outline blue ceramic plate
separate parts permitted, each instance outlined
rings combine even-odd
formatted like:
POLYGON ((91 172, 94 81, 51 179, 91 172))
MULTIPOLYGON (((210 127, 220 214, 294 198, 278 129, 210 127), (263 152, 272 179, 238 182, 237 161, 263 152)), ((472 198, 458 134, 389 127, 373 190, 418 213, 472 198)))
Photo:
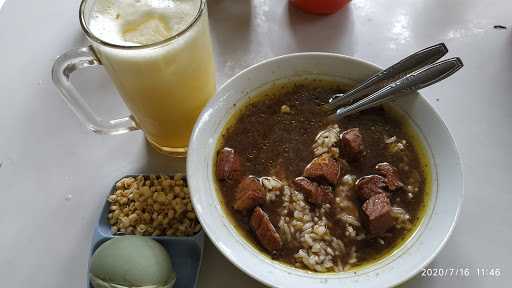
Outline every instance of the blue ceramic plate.
MULTIPOLYGON (((201 230, 193 236, 187 237, 155 236, 145 236, 150 237, 161 244, 170 255, 173 267, 176 273, 177 278, 174 288, 185 288, 196 287, 201 264, 204 245, 204 232, 201 230)), ((107 216, 109 212, 109 202, 105 201, 97 226, 95 227, 91 247, 91 256, 100 245, 114 237, 124 237, 111 234, 111 225, 108 223, 107 216)), ((115 183, 109 194, 110 195, 115 189, 115 183)), ((139 175, 128 175, 123 177, 135 177, 139 175)), ((87 277, 88 287, 92 287, 87 277)))

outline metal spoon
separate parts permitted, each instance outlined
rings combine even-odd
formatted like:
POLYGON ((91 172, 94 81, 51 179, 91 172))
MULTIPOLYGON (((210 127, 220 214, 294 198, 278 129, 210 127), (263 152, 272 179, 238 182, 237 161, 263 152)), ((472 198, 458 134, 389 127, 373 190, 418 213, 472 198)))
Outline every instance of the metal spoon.
POLYGON ((329 118, 337 120, 350 114, 358 112, 378 105, 391 100, 399 96, 422 89, 438 82, 448 77, 464 66, 460 58, 456 57, 450 59, 438 62, 411 73, 388 85, 374 93, 358 101, 351 105, 343 107, 338 107, 337 111, 329 116, 329 118))
POLYGON ((344 94, 337 94, 332 96, 327 104, 323 105, 323 109, 329 112, 334 112, 339 107, 360 99, 366 95, 368 95, 377 91, 390 81, 406 74, 412 72, 435 62, 444 56, 448 51, 448 49, 444 43, 440 43, 421 50, 403 59, 386 69, 374 75, 364 82, 353 89, 344 94))

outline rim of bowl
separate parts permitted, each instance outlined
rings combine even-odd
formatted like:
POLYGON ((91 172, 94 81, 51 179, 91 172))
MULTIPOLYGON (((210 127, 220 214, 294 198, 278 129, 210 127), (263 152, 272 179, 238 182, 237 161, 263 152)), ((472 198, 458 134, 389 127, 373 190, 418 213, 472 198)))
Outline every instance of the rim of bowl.
MULTIPOLYGON (((288 58, 307 56, 320 56, 342 58, 350 60, 379 70, 383 70, 380 66, 365 60, 358 58, 341 54, 322 52, 302 52, 298 53, 292 53, 270 58, 249 66, 236 74, 224 83, 223 83, 214 96, 203 109, 198 118, 192 132, 189 147, 187 154, 187 167, 191 167, 191 159, 188 155, 194 153, 194 144, 201 126, 202 120, 215 103, 221 99, 219 93, 244 74, 263 65, 288 58)), ((455 141, 446 124, 432 106, 418 92, 424 103, 433 111, 433 117, 437 119, 447 136, 449 141, 456 152, 454 156, 457 161, 456 165, 459 169, 455 172, 460 175, 460 185, 461 190, 457 201, 455 214, 448 230, 438 245, 430 256, 424 259, 416 269, 412 269, 408 274, 391 284, 391 286, 401 285, 416 275, 422 268, 427 266, 439 253, 444 248, 454 229, 458 221, 464 197, 464 178, 460 154, 455 141)), ((236 261, 234 257, 226 249, 226 247, 216 242, 214 238, 210 237, 213 233, 210 228, 204 225, 201 213, 196 212, 203 229, 217 249, 236 267, 252 278, 266 285, 274 287, 272 283, 263 278, 254 276, 254 274, 236 261)), ((192 205, 196 211, 200 211, 193 192, 192 185, 193 180, 189 186, 191 194, 192 205)), ((429 145, 426 145, 426 149, 432 154, 429 145)), ((436 168, 437 164, 434 161, 430 164, 436 168)), ((407 243, 410 239, 398 247, 398 249, 407 243)), ((226 117, 232 117, 230 112, 226 117)), ((215 140, 215 144, 217 144, 218 136, 215 140)), ((260 254, 259 257, 265 257, 260 254)), ((383 259, 388 258, 386 255, 383 259)))

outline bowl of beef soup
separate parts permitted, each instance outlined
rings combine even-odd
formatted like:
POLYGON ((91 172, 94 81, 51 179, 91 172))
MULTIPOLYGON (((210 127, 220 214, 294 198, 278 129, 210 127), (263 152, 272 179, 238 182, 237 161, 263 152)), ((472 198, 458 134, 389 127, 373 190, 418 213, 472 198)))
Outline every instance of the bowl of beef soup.
POLYGON ((328 100, 330 95, 345 91, 379 71, 379 67, 359 59, 329 53, 300 53, 273 58, 244 70, 223 85, 201 114, 192 135, 187 160, 187 171, 193 204, 204 229, 212 241, 231 262, 256 279, 270 286, 327 287, 352 286, 379 287, 396 285, 411 277, 432 260, 445 243, 454 227, 463 196, 461 166, 455 144, 442 120, 420 94, 408 95, 392 103, 360 112, 337 121, 328 121, 319 107, 328 100))

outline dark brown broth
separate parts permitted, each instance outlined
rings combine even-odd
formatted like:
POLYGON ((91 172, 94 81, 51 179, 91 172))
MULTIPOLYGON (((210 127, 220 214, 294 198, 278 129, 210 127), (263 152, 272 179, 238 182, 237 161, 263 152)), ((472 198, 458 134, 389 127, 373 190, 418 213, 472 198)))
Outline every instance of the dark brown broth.
MULTIPOLYGON (((291 179, 301 176, 305 167, 313 157, 311 146, 317 134, 330 124, 323 115, 318 106, 326 101, 330 95, 348 90, 347 87, 331 81, 314 79, 308 80, 293 81, 286 84, 276 84, 259 95, 249 104, 243 107, 237 115, 226 128, 218 148, 227 147, 233 148, 240 155, 242 175, 269 176, 276 176, 281 179, 291 179), (281 113, 282 104, 290 107, 291 113, 281 113)), ((412 176, 419 182, 419 192, 412 200, 408 200, 404 192, 392 193, 392 202, 405 209, 413 219, 414 226, 418 225, 425 199, 425 169, 422 165, 421 156, 415 146, 417 141, 411 138, 400 119, 380 107, 368 110, 345 118, 337 123, 342 131, 350 128, 359 127, 363 136, 366 154, 360 161, 352 162, 346 174, 352 174, 358 177, 373 174, 375 165, 380 162, 388 162, 399 168, 401 179, 406 184, 412 176), (407 140, 405 153, 392 154, 388 152, 388 146, 383 140, 392 136, 407 140)), ((357 245, 359 260, 356 265, 379 259, 400 244, 410 234, 402 229, 392 228, 383 246, 376 238, 360 241, 357 245)), ((258 243, 254 239, 248 225, 248 217, 233 210, 234 194, 236 187, 221 181, 218 185, 224 200, 225 207, 231 215, 240 231, 258 248, 258 243)), ((285 247, 273 258, 291 263, 298 247, 285 247)), ((275 207, 265 204, 262 208, 269 214, 272 223, 276 226, 280 216, 276 210, 280 202, 271 202, 275 207)), ((334 235, 346 241, 342 228, 330 227, 334 235)))

